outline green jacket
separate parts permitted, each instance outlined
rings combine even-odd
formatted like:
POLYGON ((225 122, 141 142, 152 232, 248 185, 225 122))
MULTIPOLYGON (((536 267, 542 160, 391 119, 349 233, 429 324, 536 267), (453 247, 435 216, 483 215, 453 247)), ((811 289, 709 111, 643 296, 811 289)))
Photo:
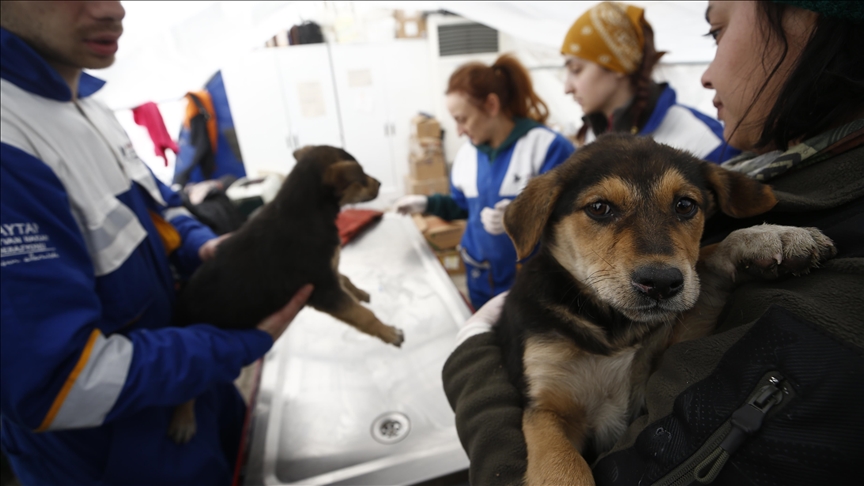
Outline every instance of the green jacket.
MULTIPOLYGON (((780 202, 768 213, 741 221, 716 215, 705 229, 706 242, 718 241, 734 229, 765 223, 818 227, 835 241, 839 255, 806 276, 745 284, 732 292, 713 336, 676 345, 668 350, 646 388, 647 413, 637 418, 612 450, 599 458, 593 466, 597 484, 651 484, 676 474, 693 474, 678 468, 693 466, 718 447, 712 441, 721 440, 731 427, 729 419, 765 382, 767 372, 781 372, 788 398, 765 418, 764 425, 733 452, 713 484, 760 484, 752 478, 769 478, 779 484, 842 484, 859 475, 857 466, 864 454, 864 306, 864 147, 858 147, 823 161, 786 173, 770 182, 780 202)), ((492 332, 472 337, 455 350, 443 367, 444 390, 455 413, 459 437, 471 461, 470 478, 474 485, 519 484, 526 470, 526 448, 521 430, 522 412, 518 392, 508 379, 492 332)))

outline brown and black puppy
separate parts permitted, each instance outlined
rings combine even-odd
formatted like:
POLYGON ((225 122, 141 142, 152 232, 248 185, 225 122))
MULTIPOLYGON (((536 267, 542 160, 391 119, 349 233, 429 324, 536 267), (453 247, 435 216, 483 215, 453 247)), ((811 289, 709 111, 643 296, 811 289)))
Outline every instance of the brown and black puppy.
POLYGON ((718 210, 735 217, 753 216, 771 209, 777 202, 769 187, 642 136, 606 135, 578 151, 561 166, 532 180, 505 212, 505 225, 521 259, 528 257, 540 242, 538 251, 520 270, 495 328, 508 371, 524 398, 523 430, 528 450, 527 484, 593 484, 592 474, 583 454, 593 455, 611 448, 643 405, 644 386, 657 357, 671 342, 709 333, 733 283, 738 262, 747 261, 768 269, 775 255, 786 255, 791 272, 804 272, 834 251, 830 241, 816 230, 770 226, 736 232, 719 244, 700 253, 700 241, 706 217, 718 210), (711 283, 700 292, 700 279, 711 283))
MULTIPOLYGON (((372 200, 377 197, 380 183, 366 174, 353 156, 341 149, 328 146, 313 146, 295 151, 296 164, 273 201, 263 207, 258 214, 219 246, 215 258, 202 264, 179 294, 175 312, 175 325, 207 323, 226 329, 253 329, 265 318, 283 307, 304 284, 313 283, 314 290, 308 301, 309 305, 389 344, 400 347, 404 339, 402 331, 379 321, 372 312, 359 302, 369 302, 369 294, 355 287, 348 278, 339 273, 340 239, 335 221, 342 205, 372 200)), ((196 432, 191 402, 178 407, 170 433, 179 442, 185 442, 196 432)))

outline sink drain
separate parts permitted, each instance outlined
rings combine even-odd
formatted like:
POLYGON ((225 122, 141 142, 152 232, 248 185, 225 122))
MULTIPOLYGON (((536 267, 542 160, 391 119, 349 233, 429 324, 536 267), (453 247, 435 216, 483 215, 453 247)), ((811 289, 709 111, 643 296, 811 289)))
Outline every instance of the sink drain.
POLYGON ((371 429, 371 435, 377 441, 383 444, 394 444, 404 439, 408 434, 411 428, 410 421, 406 415, 398 412, 389 412, 378 417, 373 423, 371 429))

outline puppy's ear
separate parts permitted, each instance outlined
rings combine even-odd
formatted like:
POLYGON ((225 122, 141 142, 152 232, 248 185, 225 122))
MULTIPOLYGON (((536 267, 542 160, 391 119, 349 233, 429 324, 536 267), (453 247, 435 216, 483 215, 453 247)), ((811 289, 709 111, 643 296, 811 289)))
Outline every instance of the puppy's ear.
POLYGON ((758 215, 768 211, 776 205, 777 200, 769 186, 759 182, 741 173, 728 170, 711 163, 703 162, 703 172, 710 188, 714 194, 720 210, 727 215, 737 218, 743 218, 758 215))
POLYGON ((323 184, 335 188, 337 193, 341 194, 349 186, 353 183, 364 182, 365 176, 362 167, 355 161, 339 161, 332 164, 325 169, 323 176, 323 184))
POLYGON ((295 161, 299 161, 303 156, 315 147, 314 145, 306 145, 294 151, 293 154, 295 161))
POLYGON ((555 170, 537 177, 531 180, 521 194, 507 207, 504 218, 505 229, 515 246, 519 261, 529 256, 537 243, 560 194, 561 188, 557 181, 555 170))

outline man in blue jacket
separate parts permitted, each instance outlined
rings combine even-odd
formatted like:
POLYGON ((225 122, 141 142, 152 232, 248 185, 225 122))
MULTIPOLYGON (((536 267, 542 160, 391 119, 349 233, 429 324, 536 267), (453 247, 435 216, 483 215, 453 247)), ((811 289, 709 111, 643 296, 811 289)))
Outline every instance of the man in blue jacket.
POLYGON ((108 108, 91 97, 104 83, 81 70, 107 67, 113 62, 125 12, 119 2, 3 2, 0 17, 0 92, 2 96, 0 135, 0 270, 2 360, 0 390, 3 450, 23 484, 230 484, 245 407, 232 383, 242 368, 265 354, 303 305, 312 288, 307 285, 281 310, 252 330, 223 331, 204 323, 183 328, 168 327, 175 295, 173 270, 186 275, 215 251, 215 235, 183 210, 179 196, 158 181, 135 153, 128 138, 108 108), (189 443, 177 445, 166 435, 173 407, 195 397, 198 432, 189 443))

